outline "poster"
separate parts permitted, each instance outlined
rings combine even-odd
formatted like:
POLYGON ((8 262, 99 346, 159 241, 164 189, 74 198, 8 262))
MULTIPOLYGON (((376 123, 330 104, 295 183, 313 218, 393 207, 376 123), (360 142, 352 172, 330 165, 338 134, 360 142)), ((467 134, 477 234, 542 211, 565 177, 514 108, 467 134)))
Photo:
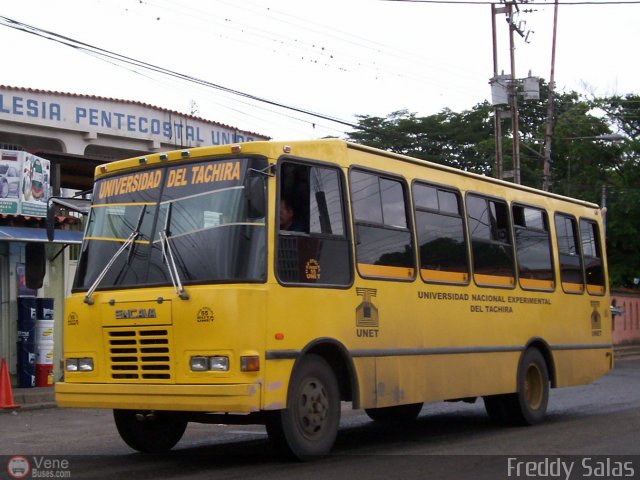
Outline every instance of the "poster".
POLYGON ((24 151, 0 150, 0 214, 21 215, 33 217, 45 217, 50 188, 50 161, 36 156, 24 151))
POLYGON ((0 153, 0 214, 18 215, 19 211, 19 202, 22 162, 20 152, 2 150, 0 153))

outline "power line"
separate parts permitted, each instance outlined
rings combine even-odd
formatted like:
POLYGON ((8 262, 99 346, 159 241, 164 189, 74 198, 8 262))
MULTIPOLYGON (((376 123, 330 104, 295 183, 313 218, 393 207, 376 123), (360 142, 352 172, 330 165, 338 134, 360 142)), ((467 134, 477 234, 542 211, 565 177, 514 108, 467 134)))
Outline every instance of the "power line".
POLYGON ((359 128, 356 124, 332 116, 285 104, 245 92, 227 87, 195 77, 168 69, 107 50, 72 38, 33 26, 4 16, 0 16, 0 24, 10 28, 34 35, 95 56, 133 66, 194 83, 252 100, 325 120, 353 128, 359 128))
MULTIPOLYGON (((458 5, 498 5, 505 4, 505 1, 489 1, 457 0, 378 0, 385 2, 416 3, 439 4, 458 5)), ((598 0, 591 1, 588 0, 584 1, 562 2, 558 4, 561 6, 600 5, 627 5, 640 4, 640 0, 620 1, 615 1, 598 0)), ((553 6, 553 3, 530 1, 525 3, 528 6, 553 6)))
POLYGON ((173 13, 172 22, 176 22, 176 14, 190 18, 188 26, 192 27, 194 21, 207 23, 207 27, 201 30, 206 33, 213 22, 221 27, 214 35, 265 50, 272 50, 277 54, 292 57, 296 60, 350 73, 360 71, 367 75, 374 75, 376 79, 383 77, 392 77, 408 81, 427 83, 443 89, 447 89, 466 94, 468 89, 459 84, 453 86, 451 82, 438 81, 439 76, 432 74, 432 70, 436 69, 455 73, 456 78, 477 78, 470 74, 468 68, 461 68, 457 65, 440 62, 440 66, 433 66, 427 57, 412 54, 397 48, 347 32, 267 7, 257 6, 250 10, 245 3, 217 0, 222 3, 238 9, 258 14, 269 21, 283 23, 285 27, 274 32, 263 28, 263 22, 253 25, 236 19, 225 9, 224 22, 205 11, 167 0, 162 1, 170 6, 163 6, 158 0, 142 2, 143 7, 152 7, 173 13), (325 44, 325 37, 350 45, 375 56, 375 61, 369 56, 364 56, 325 44), (289 33, 293 28, 304 28, 305 33, 313 33, 325 36, 316 41, 298 37, 289 33), (429 73, 425 75, 425 68, 429 68, 429 73))

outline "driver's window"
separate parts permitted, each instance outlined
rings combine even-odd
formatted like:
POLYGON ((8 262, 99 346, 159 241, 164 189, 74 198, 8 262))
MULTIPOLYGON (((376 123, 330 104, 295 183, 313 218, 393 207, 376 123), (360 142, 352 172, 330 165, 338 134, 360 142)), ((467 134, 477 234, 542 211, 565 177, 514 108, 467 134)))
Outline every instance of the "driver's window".
POLYGON ((279 206, 277 222, 278 228, 278 277, 284 283, 325 284, 344 285, 350 283, 352 277, 351 258, 348 242, 344 211, 344 198, 342 173, 337 168, 286 161, 279 166, 279 206))

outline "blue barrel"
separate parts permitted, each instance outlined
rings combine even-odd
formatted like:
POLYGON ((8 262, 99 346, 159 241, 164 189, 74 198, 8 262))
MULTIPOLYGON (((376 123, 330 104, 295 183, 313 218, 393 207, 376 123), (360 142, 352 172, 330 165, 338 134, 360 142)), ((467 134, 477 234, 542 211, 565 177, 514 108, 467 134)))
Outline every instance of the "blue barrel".
POLYGON ((18 297, 18 341, 24 344, 35 346, 35 331, 37 316, 37 299, 34 297, 18 297))
POLYGON ((54 320, 54 298, 36 298, 36 320, 54 320))
POLYGON ((37 308, 37 299, 34 297, 18 297, 18 338, 17 347, 18 383, 20 388, 29 388, 35 386, 36 356, 36 344, 35 340, 36 334, 37 308))
POLYGON ((28 388, 35 387, 36 383, 36 358, 35 347, 19 341, 17 344, 18 374, 18 386, 21 388, 28 388))

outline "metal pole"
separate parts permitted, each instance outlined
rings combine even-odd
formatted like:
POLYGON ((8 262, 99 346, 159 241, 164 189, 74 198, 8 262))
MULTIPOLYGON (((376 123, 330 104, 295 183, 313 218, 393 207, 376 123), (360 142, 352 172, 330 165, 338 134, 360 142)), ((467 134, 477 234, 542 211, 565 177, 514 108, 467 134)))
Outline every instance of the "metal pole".
MULTIPOLYGON (((494 119, 495 141, 495 153, 496 157, 495 164, 495 170, 494 174, 495 178, 502 179, 502 170, 503 166, 502 157, 502 138, 500 112, 500 108, 496 105, 494 108, 494 119)), ((497 44, 496 23, 496 11, 495 4, 491 4, 492 26, 493 48, 493 74, 494 82, 497 77, 498 73, 497 44)))
POLYGON ((606 183, 602 185, 601 204, 602 219, 603 225, 603 232, 606 239, 606 227, 607 205, 607 187, 606 183))
POLYGON ((543 182, 542 187, 544 191, 551 191, 551 145, 553 129, 553 100, 555 84, 554 78, 555 74, 556 35, 557 29, 558 5, 558 0, 555 0, 554 7, 553 33, 550 77, 548 85, 548 98, 545 140, 544 149, 543 182))
POLYGON ((519 131, 519 129, 517 98, 517 90, 515 74, 515 53, 514 34, 515 26, 513 22, 513 3, 508 4, 510 48, 511 76, 511 102, 512 124, 513 148, 513 157, 514 183, 521 184, 520 171, 519 131))

